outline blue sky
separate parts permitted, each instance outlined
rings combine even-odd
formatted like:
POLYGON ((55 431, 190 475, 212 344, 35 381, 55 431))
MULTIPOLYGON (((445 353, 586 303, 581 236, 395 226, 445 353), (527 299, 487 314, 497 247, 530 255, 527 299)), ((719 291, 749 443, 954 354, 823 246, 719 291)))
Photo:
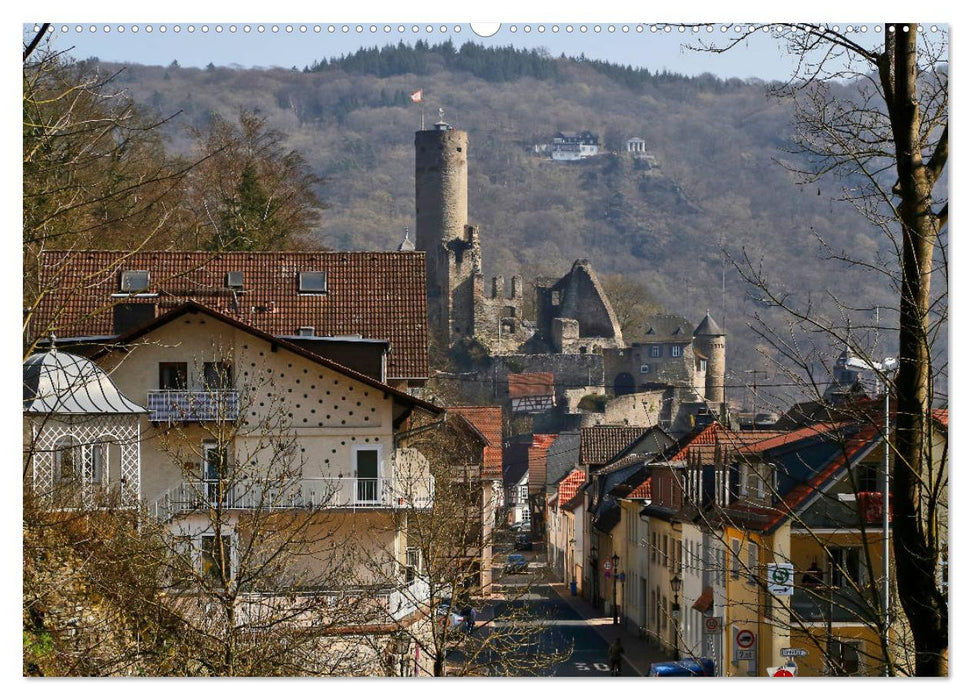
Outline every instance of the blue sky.
POLYGON ((512 45, 528 48, 544 47, 553 54, 579 55, 656 70, 666 70, 692 75, 708 72, 723 77, 782 79, 789 75, 793 62, 778 43, 767 37, 755 37, 731 52, 720 56, 692 51, 684 45, 722 36, 720 23, 712 31, 652 31, 652 25, 634 22, 570 23, 507 23, 491 36, 478 36, 469 23, 420 23, 358 22, 354 23, 270 22, 224 22, 140 23, 56 21, 53 44, 79 59, 95 56, 103 60, 166 65, 177 59, 180 65, 202 67, 211 62, 218 65, 303 67, 318 59, 334 57, 367 46, 379 46, 400 41, 413 42, 420 38, 436 43, 450 38, 457 45, 470 40, 489 45, 512 45))

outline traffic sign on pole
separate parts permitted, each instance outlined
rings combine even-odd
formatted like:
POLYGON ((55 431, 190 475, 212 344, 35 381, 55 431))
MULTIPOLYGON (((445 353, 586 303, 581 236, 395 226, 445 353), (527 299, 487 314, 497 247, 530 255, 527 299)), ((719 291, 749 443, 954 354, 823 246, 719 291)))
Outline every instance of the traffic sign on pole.
POLYGON ((808 655, 808 651, 803 648, 782 648, 780 651, 781 656, 786 657, 802 657, 808 655))
POLYGON ((703 623, 703 632, 707 635, 716 635, 721 632, 722 624, 722 617, 705 617, 703 623))
POLYGON ((749 649, 753 647, 755 642, 756 636, 752 631, 746 629, 742 629, 737 632, 735 639, 736 645, 741 649, 749 649))
POLYGON ((785 563, 781 564, 769 564, 767 567, 767 589, 770 594, 781 596, 792 596, 794 588, 794 566, 790 563, 785 563))

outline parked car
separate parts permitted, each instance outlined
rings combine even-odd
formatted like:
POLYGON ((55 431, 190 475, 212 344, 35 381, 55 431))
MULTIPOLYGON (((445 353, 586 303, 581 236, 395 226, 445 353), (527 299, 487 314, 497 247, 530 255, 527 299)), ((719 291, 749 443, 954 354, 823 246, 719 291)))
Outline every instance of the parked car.
POLYGON ((463 628, 466 624, 466 619, 459 609, 452 607, 450 599, 443 599, 436 608, 436 618, 442 626, 449 629, 456 628, 463 628))
POLYGON ((533 548, 533 544, 529 534, 522 533, 516 536, 515 543, 515 549, 520 550, 527 550, 531 551, 533 548))
POLYGON ((528 567, 528 562, 525 556, 521 554, 509 554, 505 566, 505 571, 508 573, 519 573, 527 571, 528 567))
POLYGON ((709 677, 715 675, 713 659, 707 658, 702 658, 697 660, 689 659, 678 661, 663 662, 651 664, 649 676, 654 677, 709 677))

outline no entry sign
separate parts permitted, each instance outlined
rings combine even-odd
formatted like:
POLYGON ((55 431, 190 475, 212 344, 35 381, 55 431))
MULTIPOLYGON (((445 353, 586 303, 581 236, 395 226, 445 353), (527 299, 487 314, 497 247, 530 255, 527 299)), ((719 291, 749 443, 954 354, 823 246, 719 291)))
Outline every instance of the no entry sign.
POLYGON ((717 634, 721 631, 722 621, 721 617, 705 617, 703 625, 704 627, 704 633, 708 635, 717 634))
POLYGON ((737 632, 735 640, 739 649, 749 649, 753 647, 756 638, 754 633, 751 630, 743 629, 737 632))

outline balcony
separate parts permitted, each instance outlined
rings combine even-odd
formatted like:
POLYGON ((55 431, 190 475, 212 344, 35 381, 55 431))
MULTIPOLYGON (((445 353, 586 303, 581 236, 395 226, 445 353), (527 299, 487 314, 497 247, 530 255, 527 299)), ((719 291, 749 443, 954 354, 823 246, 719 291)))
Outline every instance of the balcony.
POLYGON ((797 589, 793 592, 790 602, 792 617, 807 622, 824 622, 831 621, 835 623, 874 621, 879 613, 877 609, 867 603, 865 596, 849 587, 832 587, 821 585, 822 586, 797 589))
POLYGON ((216 508, 242 510, 333 509, 366 510, 415 508, 426 509, 431 507, 434 495, 434 480, 430 477, 419 481, 388 479, 325 478, 279 480, 271 479, 254 479, 216 480, 198 479, 181 482, 166 492, 154 504, 154 515, 164 522, 178 515, 216 508))
POLYGON ((171 423, 186 422, 236 421, 239 414, 239 392, 225 390, 207 391, 160 390, 148 391, 148 417, 150 421, 171 423))

